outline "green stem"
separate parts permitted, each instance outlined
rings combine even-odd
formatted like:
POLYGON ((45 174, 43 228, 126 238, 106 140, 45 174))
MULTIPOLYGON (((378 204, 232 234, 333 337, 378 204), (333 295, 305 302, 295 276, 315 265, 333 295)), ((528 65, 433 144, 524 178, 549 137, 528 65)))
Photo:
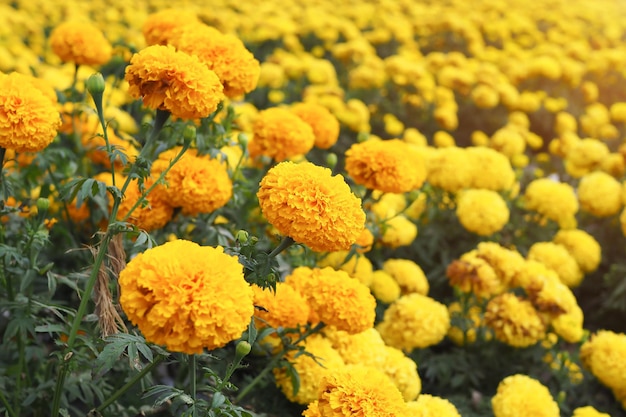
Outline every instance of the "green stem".
POLYGON ((197 376, 196 367, 197 363, 196 355, 192 354, 189 359, 190 385, 190 389, 192 394, 193 402, 192 417, 197 417, 197 376))
POLYGON ((99 120, 101 126, 103 131, 103 137, 105 141, 106 150, 109 157, 109 161, 111 166, 112 184, 114 186, 116 186, 115 179, 115 157, 112 152, 112 148, 109 141, 106 123, 104 118, 103 105, 102 103, 103 93, 92 93, 92 98, 94 102, 99 120))
MULTIPOLYGON (((238 402, 242 400, 270 371, 276 367, 279 362, 290 349, 288 347, 284 347, 279 354, 272 358, 272 359, 258 375, 238 394, 235 401, 238 402)), ((304 333, 295 341, 290 345, 296 345, 304 340, 311 335, 316 333, 320 331, 325 325, 322 321, 315 326, 304 333)))
POLYGON ((287 236, 283 238, 283 239, 276 248, 275 248, 268 254, 269 258, 272 258, 276 256, 284 250, 295 243, 295 242, 292 237, 287 236))
POLYGON ((18 417, 18 414, 15 413, 11 407, 8 401, 1 390, 0 391, 0 402, 5 406, 6 410, 6 411, 10 417, 18 417))
POLYGON ((150 372, 168 356, 163 355, 159 355, 148 365, 140 372, 133 377, 124 385, 114 393, 107 398, 101 405, 96 408, 96 411, 101 412, 110 405, 114 402, 127 391, 150 372))

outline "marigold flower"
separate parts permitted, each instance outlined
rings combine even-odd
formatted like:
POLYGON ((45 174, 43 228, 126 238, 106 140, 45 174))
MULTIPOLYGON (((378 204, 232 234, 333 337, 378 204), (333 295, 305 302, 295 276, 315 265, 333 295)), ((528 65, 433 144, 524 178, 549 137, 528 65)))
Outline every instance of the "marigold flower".
POLYGON ((482 236, 488 236, 501 230, 508 222, 510 214, 508 207, 505 201, 497 192, 489 190, 473 189, 463 191, 458 197, 457 202, 456 214, 462 226, 467 230, 482 236))
POLYGON ((585 273, 589 273, 596 270, 601 260, 601 246, 593 236, 583 230, 575 229, 569 230, 559 230, 553 239, 554 243, 564 246, 576 261, 581 270, 585 273))
POLYGON ((135 98, 142 98, 145 105, 150 108, 168 111, 174 116, 183 119, 193 119, 206 117, 217 109, 218 104, 224 99, 223 87, 216 74, 205 66, 198 58, 176 50, 171 46, 153 45, 142 50, 131 58, 130 65, 126 67, 125 79, 129 84, 129 94, 135 98))
MULTIPOLYGON (((182 208, 184 214, 195 215, 201 213, 210 213, 226 205, 232 196, 233 185, 228 173, 226 163, 219 159, 213 159, 208 156, 199 156, 195 150, 188 150, 170 170, 165 177, 169 187, 160 187, 164 192, 172 206, 182 208)), ((166 169, 170 162, 180 151, 180 146, 161 153, 153 164, 151 170, 153 177, 158 178, 158 175, 166 169)))
POLYGON ((412 293, 401 297, 389 306, 385 312, 383 319, 376 328, 380 333, 387 345, 393 346, 406 352, 410 352, 416 348, 424 348, 439 343, 445 336, 450 326, 450 318, 446 306, 433 299, 417 293, 412 293))
POLYGON ((401 288, 394 278, 388 273, 383 270, 378 270, 373 272, 373 279, 370 285, 370 290, 377 300, 381 301, 382 303, 389 304, 398 299, 401 294, 401 288))
POLYGON ((494 295, 501 293, 505 289, 492 266, 484 259, 479 257, 476 251, 472 251, 462 255, 460 259, 454 261, 448 265, 446 272, 450 285, 455 286, 465 293, 473 293, 478 299, 487 299, 494 295))
POLYGON ((319 388, 318 408, 322 416, 348 417, 357 415, 383 417, 399 417, 404 416, 405 407, 403 398, 401 393, 387 376, 379 370, 366 366, 354 364, 346 366, 333 372, 322 378, 319 388))
POLYGON ((315 142, 315 136, 312 127, 288 109, 280 108, 269 108, 259 113, 253 124, 252 130, 254 134, 252 139, 248 145, 248 150, 252 158, 262 155, 270 157, 276 161, 280 162, 290 158, 305 154, 311 150, 315 142))
POLYGON ((335 327, 327 326, 323 330, 324 336, 331 342, 334 349, 336 349, 346 364, 363 364, 380 368, 383 361, 383 351, 385 344, 378 331, 373 328, 368 328, 362 332, 351 334, 343 330, 339 330, 335 327))
POLYGON ((262 319, 256 321, 258 327, 264 327, 268 325, 275 328, 296 328, 300 325, 306 324, 310 314, 310 309, 305 297, 300 294, 297 290, 283 282, 278 282, 274 291, 268 288, 264 289, 257 286, 252 286, 254 294, 254 304, 264 309, 255 311, 255 317, 262 319))
POLYGON ((182 26, 196 22, 200 23, 197 16, 194 12, 187 10, 169 8, 150 14, 147 18, 142 27, 142 33, 148 46, 155 45, 168 45, 173 33, 182 26))
POLYGON ((511 293, 504 293, 490 300, 487 305, 484 317, 486 325, 493 330, 496 338, 502 342, 515 347, 527 347, 535 344, 545 337, 545 325, 538 313, 530 302, 514 295, 511 293))
POLYGON ((526 267, 526 261, 522 255, 516 251, 508 249, 494 242, 481 242, 477 247, 477 256, 487 261, 495 271, 500 281, 506 286, 514 287, 518 285, 516 281, 518 276, 523 273, 526 267))
POLYGON ((12 74, 0 76, 0 147, 13 150, 19 153, 24 152, 36 152, 42 150, 49 145, 56 136, 61 124, 60 113, 55 109, 55 104, 31 83, 25 82, 22 76, 12 74))
POLYGON ((575 287, 579 285, 583 278, 583 274, 574 258, 570 254, 565 247, 551 242, 537 242, 530 247, 527 257, 530 260, 539 261, 556 272, 563 283, 570 287, 575 287))
POLYGON ((263 215, 282 234, 288 236, 318 252, 326 251, 347 250, 357 239, 365 226, 365 214, 362 210, 360 200, 352 192, 341 176, 332 176, 330 170, 307 162, 299 164, 291 162, 283 162, 270 169, 262 180, 257 194, 263 215))
POLYGON ((439 397, 426 394, 420 394, 417 400, 408 402, 406 403, 407 409, 406 417, 427 417, 431 416, 448 417, 461 417, 461 416, 457 409, 449 400, 439 397))
POLYGON ((389 219, 384 222, 382 235, 380 239, 383 245, 393 248, 410 245, 415 239, 418 233, 418 229, 416 225, 404 215, 398 215, 390 219, 389 219))
POLYGON ((340 129, 340 124, 336 117, 326 108, 319 104, 306 102, 304 103, 298 103, 291 105, 290 110, 312 127, 315 138, 315 147, 322 149, 328 149, 336 143, 339 137, 340 129))
POLYGON ((485 189, 495 191, 499 191, 510 190, 515 181, 515 173, 508 158, 504 155, 491 148, 483 147, 469 147, 464 149, 471 162, 470 165, 476 168, 472 170, 472 178, 468 187, 470 188, 485 189))
POLYGON ((462 189, 470 186, 473 181, 475 169, 472 167, 470 156, 463 148, 450 147, 439 148, 433 153, 429 159, 428 182, 437 187, 449 192, 456 192, 462 189))
POLYGON ((611 417, 609 414, 600 412, 593 407, 591 406, 587 406, 583 407, 580 407, 576 408, 573 412, 572 417, 611 417))
POLYGON ((611 389, 618 400, 624 405, 626 405, 626 361, 623 360, 626 356, 626 334, 613 332, 608 330, 601 330, 592 335, 590 339, 581 346, 580 353, 580 357, 583 364, 600 382, 611 389))
POLYGON ((302 416, 305 417, 322 417, 318 406, 318 400, 316 400, 308 404, 307 408, 303 411, 302 416))
POLYGON ((496 395, 492 399, 492 406, 495 417, 519 417, 532 415, 539 417, 556 417, 560 416, 560 411, 558 406, 547 387, 542 384, 538 381, 526 375, 519 374, 508 377, 501 381, 498 387, 496 395))
POLYGON ((344 362, 339 354, 332 346, 330 341, 317 333, 308 337, 303 344, 305 351, 315 357, 312 357, 307 354, 296 354, 297 351, 292 351, 287 355, 287 359, 291 364, 297 373, 300 385, 297 393, 294 393, 293 381, 289 374, 285 368, 274 368, 273 372, 276 380, 276 384, 290 401, 302 404, 307 404, 318 399, 318 387, 323 377, 328 375, 336 370, 345 367, 344 362))
POLYGON ((247 327, 254 311, 252 290, 243 277, 243 268, 236 257, 225 254, 222 247, 204 247, 185 240, 175 240, 147 250, 132 259, 120 274, 120 304, 132 323, 137 325, 148 341, 166 346, 169 351, 188 353, 201 353, 204 347, 210 350, 221 347, 240 336, 247 327))
POLYGON ((429 283, 427 278, 420 266, 416 263, 408 259, 392 258, 384 261, 382 270, 392 276, 399 286, 401 290, 401 295, 404 295, 412 293, 418 293, 423 295, 427 295, 429 290, 429 283))
POLYGON ((542 178, 533 181, 529 184, 524 194, 524 198, 526 209, 535 211, 546 218, 558 223, 562 227, 568 225, 574 217, 578 210, 579 206, 577 197, 572 187, 568 184, 555 181, 548 178, 542 178))
POLYGON ((365 142, 353 144, 345 153, 346 158, 345 169, 357 184, 361 184, 370 189, 393 193, 400 193, 410 191, 421 187, 426 177, 426 169, 418 154, 412 151, 412 146, 398 139, 392 140, 370 140, 365 142))
POLYGON ((584 176, 581 180, 577 189, 578 199, 580 203, 581 209, 586 211, 597 217, 607 217, 617 214, 622 208, 621 190, 622 188, 620 182, 608 174, 600 171, 596 171, 584 176))
POLYGON ((373 266, 370 260, 366 257, 359 254, 351 255, 348 260, 349 251, 335 251, 325 255, 317 261, 317 266, 321 268, 328 266, 332 267, 334 269, 344 271, 353 278, 359 281, 364 285, 369 287, 373 281, 373 266))
POLYGON ((415 361, 408 357, 399 349, 389 346, 384 346, 383 351, 381 369, 387 375, 402 394, 405 401, 413 401, 420 393, 422 386, 415 361))
POLYGON ((240 39, 233 35, 223 34, 213 27, 197 23, 190 23, 182 26, 171 35, 168 41, 180 51, 196 56, 216 74, 224 87, 224 94, 228 97, 233 98, 256 89, 260 74, 260 63, 246 47, 240 39))
POLYGON ((62 61, 75 63, 77 65, 90 65, 95 66, 104 64, 108 62, 112 55, 112 46, 103 34, 101 30, 91 23, 77 22, 68 21, 60 24, 52 30, 49 40, 52 50, 62 61))

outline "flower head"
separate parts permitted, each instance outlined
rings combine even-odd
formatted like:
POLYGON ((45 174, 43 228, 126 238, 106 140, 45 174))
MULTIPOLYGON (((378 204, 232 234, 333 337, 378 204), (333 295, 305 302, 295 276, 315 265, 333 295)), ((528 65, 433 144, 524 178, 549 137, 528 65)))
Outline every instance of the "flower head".
POLYGON ((582 272, 589 273, 596 270, 601 260, 601 246, 595 238, 584 230, 574 229, 568 230, 560 230, 553 238, 554 243, 564 246, 576 261, 582 272))
POLYGON ((530 260, 539 261, 557 273, 562 282, 571 287, 575 287, 579 285, 583 278, 583 274, 576 261, 570 254, 565 247, 551 242, 537 242, 530 247, 527 257, 530 260))
POLYGON ((622 188, 620 182, 608 174, 600 171, 595 171, 582 177, 577 190, 578 197, 582 210, 586 211, 597 217, 606 217, 618 214, 622 207, 621 190, 622 188))
POLYGON ((173 116, 183 119, 193 119, 206 117, 217 109, 218 104, 224 99, 223 88, 216 74, 200 62, 198 58, 176 50, 171 46, 153 45, 142 50, 131 58, 130 65, 126 67, 125 79, 129 84, 129 94, 136 98, 142 98, 145 105, 151 108, 169 111, 173 116))
POLYGON ((186 240, 176 240, 151 248, 133 258, 120 273, 119 281, 121 293, 120 304, 130 320, 137 325, 148 341, 165 346, 171 351, 189 353, 199 353, 205 348, 210 350, 221 347, 240 336, 247 327, 254 311, 252 290, 243 277, 243 268, 236 257, 225 254, 222 247, 204 247, 186 240))
POLYGON ((400 287, 402 295, 413 293, 418 293, 423 295, 427 295, 429 290, 429 283, 423 271, 419 265, 410 259, 390 258, 383 263, 383 271, 390 274, 400 287))
POLYGON ((527 347, 535 344, 545 337, 546 327, 540 316, 531 303, 527 300, 522 299, 511 293, 504 293, 491 299, 487 305, 484 318, 487 326, 493 329, 496 338, 502 342, 515 347, 527 347))
POLYGON ((183 25, 189 24, 193 22, 199 22, 197 15, 192 11, 180 9, 164 9, 149 15, 141 28, 147 45, 167 45, 175 31, 183 25))
POLYGON ((626 362, 624 359, 626 356, 626 334, 605 330, 600 330, 581 346, 580 355, 583 365, 603 384, 611 389, 619 401, 626 406, 626 362))
POLYGON ((606 413, 603 413, 595 409, 594 407, 590 406, 586 406, 584 407, 580 407, 576 408, 573 412, 572 417, 610 417, 610 415, 606 413))
POLYGON ((445 336, 450 326, 450 319, 447 307, 433 299, 417 293, 412 293, 401 297, 389 306, 385 313, 382 321, 376 326, 386 344, 409 352, 416 348, 424 348, 439 343, 445 336))
POLYGON ((404 215, 397 215, 388 220, 385 221, 382 227, 383 231, 380 240, 383 245, 393 248, 410 245, 415 239, 418 233, 418 229, 414 222, 410 220, 404 215))
POLYGON ((550 220, 557 222, 562 227, 570 223, 577 212, 579 207, 578 201, 575 193, 572 187, 568 184, 555 181, 548 178, 542 178, 532 181, 528 186, 524 195, 525 205, 528 210, 536 211, 541 215, 550 220))
POLYGON ((312 127, 315 138, 315 147, 323 149, 327 149, 336 143, 339 137, 340 125, 336 117, 327 109, 320 104, 306 102, 294 104, 290 107, 291 111, 312 127))
POLYGON ((306 154, 314 146, 315 138, 313 130, 310 125, 289 110, 282 108, 270 108, 260 112, 254 122, 253 127, 253 137, 247 146, 251 157, 256 157, 262 155, 268 156, 279 162, 286 160, 286 159, 306 154))
POLYGON ((495 271, 487 261, 482 258, 478 257, 476 251, 472 251, 460 256, 462 257, 448 265, 446 272, 450 285, 455 286, 465 293, 473 293, 478 299, 487 299, 494 295, 501 293, 505 289, 495 271))
POLYGON ((365 142, 353 144, 345 153, 346 158, 345 169, 357 184, 361 184, 370 189, 393 193, 400 193, 410 191, 421 187, 426 177, 426 169, 418 154, 412 151, 412 146, 401 140, 369 140, 365 142))
POLYGON ((360 365, 347 365, 343 368, 335 370, 322 378, 319 388, 318 408, 322 416, 344 417, 357 416, 400 417, 405 415, 404 401, 401 393, 387 376, 376 368, 360 365))
POLYGON ((341 176, 332 176, 330 169, 320 167, 307 162, 299 164, 284 161, 271 169, 262 180, 257 194, 263 215, 280 233, 308 246, 315 251, 326 251, 347 250, 357 239, 363 230, 365 222, 365 214, 361 207, 360 201, 352 192, 341 176))
POLYGON ((253 286, 255 306, 262 307, 259 311, 255 312, 255 316, 262 320, 257 321, 257 327, 266 327, 265 323, 275 328, 281 327, 286 328, 296 328, 300 325, 306 324, 310 313, 310 309, 306 300, 297 290, 283 282, 277 283, 275 292, 268 288, 264 289, 257 286, 253 286))
POLYGON ((405 416, 410 417, 427 417, 431 416, 446 417, 461 417, 461 415, 453 404, 449 401, 443 398, 426 394, 420 394, 416 401, 407 402, 407 408, 408 412, 405 416))
POLYGON ((97 27, 90 23, 68 21, 61 24, 54 28, 50 36, 50 44, 53 52, 65 62, 70 62, 80 65, 101 65, 106 63, 110 60, 112 53, 112 46, 97 27))
POLYGON ((488 236, 499 231, 508 223, 510 212, 505 200, 496 191, 477 189, 470 189, 461 193, 458 198, 457 205, 456 214, 462 226, 467 230, 482 236, 488 236))
POLYGON ((373 295, 382 303, 389 304, 398 299, 401 294, 401 288, 394 278, 388 273, 383 270, 377 270, 373 272, 373 279, 370 285, 370 289, 373 295))
POLYGON ((548 388, 535 379, 526 375, 518 374, 507 377, 501 381, 498 387, 496 395, 492 399, 492 406, 495 417, 521 417, 530 415, 540 417, 558 417, 560 413, 559 407, 552 397, 548 388))
POLYGON ((10 75, 0 75, 0 147, 18 152, 34 152, 42 150, 49 145, 56 136, 61 124, 60 114, 56 109, 54 103, 37 88, 32 83, 24 82, 24 76, 10 75))

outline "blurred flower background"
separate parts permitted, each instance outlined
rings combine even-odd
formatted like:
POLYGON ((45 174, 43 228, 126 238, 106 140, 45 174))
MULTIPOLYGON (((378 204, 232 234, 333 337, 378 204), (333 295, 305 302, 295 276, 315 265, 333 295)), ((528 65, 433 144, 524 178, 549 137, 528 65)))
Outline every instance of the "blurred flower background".
POLYGON ((313 1, 88 1, 0 1, 0 412, 7 416, 429 416, 626 416, 626 3, 613 0, 464 1, 392 0, 313 1))

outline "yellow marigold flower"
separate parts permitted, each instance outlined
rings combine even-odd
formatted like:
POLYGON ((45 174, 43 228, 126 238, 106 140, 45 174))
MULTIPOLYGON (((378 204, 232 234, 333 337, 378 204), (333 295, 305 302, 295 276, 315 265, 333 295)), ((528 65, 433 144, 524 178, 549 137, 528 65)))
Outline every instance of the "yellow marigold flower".
POLYGON ((228 97, 233 98, 252 91, 256 88, 260 74, 260 64, 239 38, 230 34, 223 34, 214 28, 203 24, 191 23, 180 27, 169 39, 169 43, 175 46, 180 51, 196 56, 216 74, 224 87, 224 94, 228 97))
POLYGON ((300 294, 297 290, 283 282, 278 282, 275 291, 268 288, 266 289, 253 285, 252 287, 254 294, 254 305, 264 308, 255 311, 255 317, 259 319, 256 322, 258 328, 269 326, 276 328, 296 328, 300 325, 306 324, 310 314, 310 308, 305 297, 300 294))
POLYGON ((626 334, 605 330, 601 330, 592 335, 590 339, 581 346, 580 353, 580 357, 583 364, 600 382, 611 389, 618 400, 624 405, 626 404, 626 362, 624 359, 626 356, 626 334))
POLYGON ((394 278, 388 273, 383 270, 378 270, 373 272, 373 279, 370 285, 370 289, 376 299, 386 304, 390 304, 401 296, 401 288, 394 278))
POLYGON ((527 277, 522 286, 533 304, 540 312, 549 314, 554 317, 571 311, 577 306, 577 302, 576 298, 568 286, 562 283, 555 271, 536 261, 529 261, 527 264, 527 277))
POLYGON ((471 163, 470 157, 465 149, 456 147, 449 147, 445 148, 439 148, 433 153, 429 159, 428 181, 434 186, 450 192, 456 192, 464 188, 469 187, 473 180, 475 169, 471 163))
POLYGON ((427 202, 428 198, 426 193, 419 193, 416 198, 412 201, 403 213, 406 217, 412 220, 417 221, 422 217, 422 215, 426 210, 427 202))
POLYGON ((477 256, 487 261, 494 269, 500 281, 507 286, 511 286, 518 275, 523 272, 526 266, 526 262, 524 258, 519 252, 505 248, 494 242, 481 242, 477 248, 477 256))
POLYGON ((572 114, 565 112, 560 112, 556 114, 555 126, 555 130, 558 135, 560 135, 565 132, 576 132, 578 124, 576 118, 572 114))
POLYGON ((321 252, 326 251, 347 250, 357 239, 364 228, 365 216, 360 201, 353 193, 340 175, 332 176, 330 169, 317 166, 308 162, 297 164, 290 162, 282 162, 269 170, 262 180, 257 194, 263 215, 280 233, 308 246, 315 251, 321 252))
POLYGON ((593 103, 597 101, 599 94, 599 90, 597 84, 591 81, 584 81, 581 85, 581 90, 586 103, 593 103))
POLYGON ((462 226, 467 230, 482 236, 488 236, 501 230, 508 222, 510 213, 507 205, 505 201, 497 192, 489 190, 473 189, 463 191, 458 197, 457 202, 456 214, 462 226))
POLYGON ((386 260, 383 264, 383 270, 390 275, 397 283, 401 290, 401 295, 404 295, 412 293, 418 293, 422 295, 427 295, 429 290, 429 283, 426 276, 420 266, 412 260, 391 258, 386 260))
POLYGON ((504 293, 490 300, 487 305, 484 318, 487 326, 493 329, 495 337, 502 342, 512 346, 521 348, 533 345, 545 337, 545 325, 538 313, 530 302, 514 295, 511 293, 504 293))
POLYGON ((515 173, 508 158, 504 155, 494 149, 483 147, 467 147, 465 150, 470 160, 470 165, 476 168, 472 170, 472 178, 468 186, 470 188, 484 189, 496 191, 510 190, 515 182, 515 173))
POLYGON ((349 251, 337 251, 326 254, 325 256, 318 260, 317 265, 319 267, 324 267, 329 266, 334 269, 347 272, 349 276, 357 280, 363 284, 369 287, 373 280, 373 266, 371 262, 367 257, 357 254, 352 256, 348 259, 349 251))
POLYGON ((155 45, 168 45, 173 33, 182 26, 195 22, 199 22, 196 13, 189 10, 167 8, 151 14, 146 19, 142 27, 142 33, 148 46, 155 45))
POLYGON ((205 348, 210 350, 218 348, 239 337, 247 327, 254 311, 252 290, 244 278, 242 266, 235 257, 225 254, 222 247, 204 247, 185 240, 176 240, 147 250, 133 258, 121 272, 119 278, 121 306, 132 323, 137 325, 148 341, 166 346, 169 351, 188 353, 200 353, 205 348))
POLYGON ((402 138, 404 141, 410 144, 422 147, 426 147, 428 145, 426 137, 418 130, 415 128, 408 128, 404 130, 402 138))
POLYGON ((489 109, 496 107, 500 101, 500 97, 498 92, 492 87, 488 85, 484 84, 478 84, 471 90, 470 96, 478 108, 489 109))
POLYGON ((574 142, 565 149, 565 167, 568 173, 574 177, 578 178, 600 167, 602 163, 610 154, 610 150, 607 145, 595 139, 585 138, 574 142))
POLYGON ((343 331, 331 326, 326 326, 323 330, 324 336, 331 341, 333 348, 336 349, 346 364, 362 364, 380 368, 383 360, 385 344, 380 335, 374 328, 370 328, 362 332, 353 334, 343 331))
POLYGON ((555 333, 571 344, 580 342, 584 335, 583 323, 584 319, 583 311, 578 305, 574 305, 570 310, 565 313, 559 315, 551 320, 551 325, 555 333))
POLYGON ((376 301, 370 293, 368 288, 356 280, 350 278, 345 271, 337 271, 329 267, 323 268, 314 268, 298 267, 286 279, 287 283, 292 286, 305 297, 317 320, 352 334, 364 331, 372 327, 374 322, 376 301))
POLYGON ((595 238, 584 230, 574 229, 569 230, 559 230, 553 239, 554 243, 564 246, 576 261, 581 270, 585 273, 589 273, 596 270, 601 260, 601 246, 595 238))
POLYGON ((461 417, 460 413, 452 403, 446 399, 428 394, 420 394, 417 400, 408 402, 406 403, 407 409, 406 417, 427 417, 431 416, 446 417, 461 417))
MULTIPOLYGON (((374 213, 379 220, 385 220, 393 217, 402 212, 406 207, 406 198, 404 194, 394 193, 385 193, 380 196, 376 202, 371 205, 370 209, 372 213, 374 213)), ((379 192, 373 192, 372 197, 376 198, 379 192)))
POLYGON ((367 227, 363 229, 363 230, 357 239, 355 243, 359 248, 357 250, 358 253, 365 253, 371 250, 372 246, 374 242, 374 237, 371 231, 367 227))
POLYGON ((150 108, 168 111, 175 117, 183 119, 193 119, 206 117, 217 109, 218 104, 224 99, 223 87, 216 74, 205 66, 198 58, 176 50, 171 46, 153 45, 142 50, 131 58, 130 65, 126 67, 125 79, 129 84, 129 94, 135 98, 142 98, 144 105, 150 108))
POLYGON ((433 143, 435 147, 440 148, 448 147, 452 147, 456 146, 456 141, 452 135, 445 131, 436 131, 433 136, 433 143))
MULTIPOLYGON (((174 209, 170 204, 166 196, 159 188, 155 188, 146 198, 148 204, 144 206, 141 204, 134 209, 131 215, 128 219, 128 222, 135 225, 139 228, 148 231, 157 230, 164 227, 172 218, 174 209)), ((121 220, 129 213, 131 208, 138 202, 144 191, 140 190, 137 181, 131 181, 125 192, 117 213, 117 220, 121 220)), ((104 183, 109 186, 113 185, 111 174, 102 172, 93 178, 104 183)), ((120 174, 116 174, 116 185, 119 189, 126 182, 126 177, 120 174)), ((153 184, 153 180, 149 178, 144 183, 145 191, 153 184)), ((109 212, 113 206, 113 200, 109 197, 109 212)))
POLYGON ((600 412, 593 407, 591 406, 587 406, 583 407, 580 407, 576 408, 573 412, 572 417, 611 417, 609 414, 600 412))
POLYGON ((389 346, 383 346, 383 352, 382 361, 380 369, 387 375, 402 394, 405 401, 413 401, 420 393, 422 384, 420 379, 415 361, 408 357, 399 349, 389 346))
POLYGON ((385 312, 383 320, 376 327, 386 344, 408 352, 418 348, 424 348, 439 343, 445 336, 450 326, 450 318, 446 306, 429 297, 416 293, 412 293, 401 297, 389 306, 385 312))
POLYGON ((319 410, 318 404, 318 400, 316 400, 308 404, 307 408, 303 411, 302 416, 305 417, 322 417, 322 416, 319 410))
POLYGON ((504 289, 503 285, 500 281, 495 271, 487 261, 479 256, 475 250, 462 255, 460 259, 454 261, 448 265, 446 272, 450 285, 455 286, 465 293, 473 293, 478 299, 487 299, 494 295, 501 293, 504 289))
POLYGON ((383 117, 384 128, 386 133, 393 137, 397 137, 401 135, 404 130, 404 124, 394 115, 390 113, 386 113, 383 117))
POLYGON ((294 389, 292 379, 287 372, 285 368, 274 368, 273 372, 276 380, 276 384, 290 401, 302 404, 307 404, 318 399, 318 387, 323 377, 324 377, 335 371, 344 367, 344 362, 340 355, 333 347, 329 340, 318 334, 315 334, 308 337, 303 344, 303 346, 306 352, 314 355, 314 358, 306 354, 296 354, 297 351, 292 351, 287 355, 287 359, 291 364, 297 373, 299 378, 300 386, 297 393, 294 393, 294 389))
POLYGON ((413 147, 398 139, 391 140, 370 140, 360 143, 353 144, 345 153, 346 158, 345 169, 355 182, 371 189, 392 193, 400 193, 420 188, 426 177, 426 169, 418 154, 412 151, 413 147))
POLYGON ((535 211, 546 218, 558 223, 562 227, 568 225, 578 211, 579 206, 577 198, 573 188, 569 184, 558 182, 548 178, 541 178, 532 181, 528 186, 524 195, 525 206, 527 210, 535 211))
POLYGON ((608 217, 616 214, 622 209, 621 188, 621 183, 605 172, 596 171, 586 175, 582 178, 577 189, 578 199, 580 203, 581 209, 586 211, 597 217, 608 217))
MULTIPOLYGON (((201 213, 210 213, 224 206, 230 199, 232 195, 232 182, 228 174, 227 165, 219 159, 213 159, 208 156, 199 156, 195 150, 188 150, 164 177, 169 186, 164 190, 171 205, 182 208, 185 214, 194 215, 201 213)), ((178 147, 159 154, 158 159, 152 164, 152 176, 156 177, 168 167, 171 160, 181 151, 178 147)))
POLYGON ((542 384, 537 380, 525 375, 517 374, 508 377, 501 381, 498 387, 497 392, 491 401, 495 417, 520 417, 524 416, 551 417, 556 417, 560 416, 560 411, 558 406, 547 387, 542 384))
POLYGON ((248 149, 251 157, 256 157, 262 155, 268 156, 278 162, 297 156, 303 155, 310 151, 314 145, 315 141, 315 136, 312 127, 290 110, 283 108, 269 108, 259 113, 256 118, 252 127, 254 135, 248 145, 248 149))
POLYGON ((530 247, 527 257, 530 260, 538 261, 557 272, 561 281, 569 287, 575 287, 579 285, 583 278, 583 273, 575 260, 565 247, 551 242, 537 242, 530 247))
POLYGON ((441 128, 451 131, 453 131, 457 129, 459 123, 458 116, 457 112, 458 112, 456 105, 442 104, 444 105, 438 105, 433 113, 433 116, 441 128))
POLYGON ((336 370, 323 377, 319 387, 319 396, 318 405, 321 415, 337 417, 343 416, 348 417, 358 415, 364 416, 391 417, 399 417, 404 416, 405 407, 402 395, 390 379, 383 373, 375 368, 354 364, 336 370))
POLYGON ((326 108, 319 104, 305 102, 307 103, 298 103, 291 105, 290 110, 312 127, 315 138, 315 147, 323 149, 328 149, 336 143, 339 137, 340 129, 340 125, 338 119, 326 108))
POLYGON ((626 102, 617 102, 612 104, 610 108, 611 120, 614 122, 618 122, 625 123, 626 121, 626 102))
POLYGON ((418 232, 417 226, 413 222, 403 215, 398 215, 384 222, 382 235, 380 239, 383 245, 393 248, 410 245, 414 241, 417 236, 418 232))
POLYGON ((112 46, 103 34, 101 30, 94 25, 90 23, 68 21, 56 26, 52 31, 49 39, 52 50, 62 61, 75 63, 77 65, 90 65, 95 66, 105 64, 110 60, 112 53, 112 46))
POLYGON ((22 76, 12 74, 0 77, 0 147, 13 150, 19 153, 26 152, 36 152, 42 150, 48 146, 56 136, 61 124, 60 113, 55 109, 55 104, 31 83, 25 82, 22 76))

